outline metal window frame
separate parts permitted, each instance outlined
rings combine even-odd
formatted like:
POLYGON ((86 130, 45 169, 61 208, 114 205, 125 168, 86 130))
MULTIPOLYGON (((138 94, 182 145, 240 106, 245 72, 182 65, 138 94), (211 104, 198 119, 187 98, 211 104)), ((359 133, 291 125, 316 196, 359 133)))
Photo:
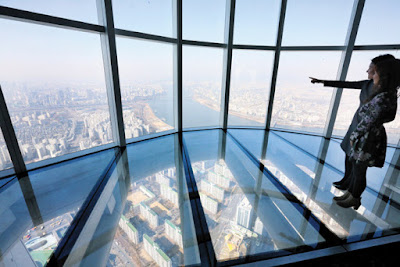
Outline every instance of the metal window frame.
POLYGON ((234 22, 235 16, 235 12, 236 0, 226 0, 225 30, 225 43, 227 43, 227 47, 224 49, 223 66, 223 73, 221 91, 221 101, 220 124, 225 131, 227 128, 228 122, 229 106, 230 90, 231 76, 233 44, 234 22))
POLYGON ((275 94, 276 86, 278 71, 279 66, 280 54, 282 47, 281 47, 285 20, 287 4, 287 0, 282 0, 281 3, 280 11, 280 15, 278 27, 277 37, 275 49, 275 53, 274 62, 271 80, 269 97, 268 102, 266 117, 265 128, 267 130, 271 129, 270 128, 272 116, 273 105, 275 94))
POLYGON ((122 147, 126 146, 125 131, 124 126, 122 106, 120 83, 118 65, 116 46, 116 39, 113 16, 112 1, 110 0, 97 0, 97 8, 99 20, 105 27, 105 33, 101 35, 101 44, 103 55, 103 59, 105 72, 106 84, 108 99, 108 103, 110 115, 111 125, 114 140, 118 146, 122 147))
POLYGON ((175 18, 176 26, 175 28, 176 32, 175 36, 177 37, 176 42, 176 46, 174 50, 174 101, 173 99, 174 107, 174 116, 175 128, 180 134, 183 129, 183 72, 183 43, 182 38, 183 32, 182 27, 183 13, 183 5, 182 0, 175 0, 176 7, 176 11, 175 18))

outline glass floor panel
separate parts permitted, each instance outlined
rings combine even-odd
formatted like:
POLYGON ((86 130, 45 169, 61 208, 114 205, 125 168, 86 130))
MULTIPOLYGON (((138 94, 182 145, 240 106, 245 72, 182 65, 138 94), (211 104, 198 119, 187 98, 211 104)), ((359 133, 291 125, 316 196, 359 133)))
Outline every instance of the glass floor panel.
POLYGON ((45 265, 69 227, 83 203, 115 155, 115 150, 108 150, 77 159, 29 172, 27 176, 18 179, 16 178, 4 186, 0 190, 0 266, 38 266, 45 265))
POLYGON ((298 208, 286 198, 283 191, 252 163, 231 137, 219 130, 214 131, 185 133, 184 136, 194 172, 196 183, 199 189, 202 206, 204 210, 216 257, 218 261, 225 261, 253 255, 268 254, 275 255, 285 254, 315 248, 326 240, 319 233, 318 225, 309 222, 303 216, 298 208))
MULTIPOLYGON (((293 143, 286 141, 296 139, 297 143, 302 138, 292 137, 284 140, 277 135, 259 130, 228 130, 231 134, 251 152, 260 155, 258 148, 263 145, 265 138, 265 133, 267 133, 267 145, 265 145, 264 159, 258 158, 271 173, 325 225, 336 235, 347 242, 360 241, 374 237, 397 233, 400 226, 400 222, 394 215, 400 215, 399 204, 394 201, 384 200, 379 194, 384 178, 388 179, 387 175, 389 168, 388 163, 382 168, 369 168, 367 176, 367 187, 362 196, 362 204, 358 210, 341 208, 332 199, 335 195, 339 195, 343 192, 333 187, 332 182, 340 180, 344 173, 337 169, 336 165, 322 164, 312 155, 303 148, 315 139, 314 143, 321 144, 320 137, 307 136, 304 140, 308 144, 293 143), (369 186, 374 183, 371 178, 381 181, 379 185, 369 186)), ((329 146, 336 149, 328 149, 327 159, 338 158, 338 154, 344 158, 344 153, 339 154, 340 147, 338 141, 331 141, 329 146)), ((394 193, 389 191, 389 196, 394 193)), ((285 138, 289 135, 285 133, 285 138)), ((398 176, 398 172, 393 173, 398 176)))
POLYGON ((341 208, 332 200, 333 196, 342 194, 331 184, 343 176, 341 164, 343 154, 336 140, 324 144, 328 147, 325 159, 318 159, 320 147, 324 142, 320 137, 251 129, 233 129, 226 132, 219 130, 202 130, 168 135, 127 145, 126 149, 114 148, 32 171, 25 177, 4 179, 0 187, 0 266, 43 266, 47 263, 71 266, 173 266, 232 265, 294 255, 301 258, 302 252, 310 253, 324 251, 331 253, 341 253, 357 242, 389 236, 396 238, 400 232, 400 195, 398 159, 400 149, 388 149, 388 157, 384 168, 372 168, 368 172, 368 186, 362 196, 362 204, 358 210, 341 208))
POLYGON ((77 261, 84 266, 99 266, 107 264, 107 266, 176 266, 200 264, 200 260, 192 214, 185 180, 179 143, 176 135, 170 135, 152 140, 137 143, 128 146, 125 153, 121 157, 91 215, 66 262, 67 266, 74 265, 77 261), (94 232, 92 228, 94 224, 98 226, 94 232))

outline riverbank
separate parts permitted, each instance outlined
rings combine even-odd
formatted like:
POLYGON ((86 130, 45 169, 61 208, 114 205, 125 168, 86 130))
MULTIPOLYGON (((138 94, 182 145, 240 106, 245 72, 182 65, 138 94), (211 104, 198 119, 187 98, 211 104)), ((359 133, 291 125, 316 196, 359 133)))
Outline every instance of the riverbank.
MULTIPOLYGON (((220 106, 216 104, 211 102, 210 100, 205 98, 198 95, 194 95, 193 100, 200 104, 205 106, 215 111, 220 112, 220 106)), ((251 121, 253 121, 261 124, 265 123, 265 118, 255 118, 252 116, 246 115, 236 111, 229 111, 229 115, 231 115, 244 119, 251 121)))
POLYGON ((150 125, 150 132, 159 132, 171 130, 174 128, 156 116, 153 111, 149 104, 145 102, 136 102, 135 105, 135 112, 136 114, 140 114, 141 119, 143 119, 144 123, 150 125))

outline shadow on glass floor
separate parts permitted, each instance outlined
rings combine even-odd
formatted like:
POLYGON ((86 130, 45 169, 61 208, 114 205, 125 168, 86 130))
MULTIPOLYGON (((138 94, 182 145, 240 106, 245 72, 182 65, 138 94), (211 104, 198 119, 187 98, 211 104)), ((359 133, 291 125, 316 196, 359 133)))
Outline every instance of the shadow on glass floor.
MULTIPOLYGON (((399 204, 395 191, 381 189, 389 182, 393 187, 397 187, 399 171, 392 164, 388 166, 379 190, 369 189, 364 192, 361 207, 356 211, 339 207, 331 199, 338 193, 331 183, 340 179, 343 172, 329 161, 318 160, 319 148, 316 144, 323 145, 321 138, 311 136, 301 137, 259 130, 229 130, 227 134, 220 130, 209 130, 170 135, 129 145, 116 155, 113 149, 32 172, 26 177, 12 180, 0 189, 0 235, 1 262, 7 266, 11 261, 18 266, 40 265, 48 262, 57 264, 91 266, 145 266, 156 264, 163 266, 196 265, 216 263, 226 265, 248 262, 334 247, 336 253, 345 251, 344 244, 398 233, 399 204)), ((336 151, 328 148, 326 158, 336 151)))

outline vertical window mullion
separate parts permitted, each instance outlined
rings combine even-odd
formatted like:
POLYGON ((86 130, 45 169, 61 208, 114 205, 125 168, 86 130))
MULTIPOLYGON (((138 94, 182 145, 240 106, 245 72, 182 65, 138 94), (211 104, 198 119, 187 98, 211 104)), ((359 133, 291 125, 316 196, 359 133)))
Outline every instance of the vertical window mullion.
POLYGON ((273 105, 275 93, 277 76, 281 49, 282 40, 286 10, 287 4, 287 0, 282 0, 281 5, 280 16, 278 28, 276 44, 275 49, 275 55, 272 75, 270 89, 270 93, 269 97, 267 110, 266 117, 265 129, 268 130, 270 129, 272 114, 273 105))
POLYGON ((235 10, 236 0, 227 0, 226 4, 227 6, 226 10, 225 25, 225 43, 227 43, 227 47, 224 52, 223 65, 224 65, 222 86, 221 89, 221 103, 220 124, 223 129, 227 129, 228 120, 229 102, 230 90, 231 78, 232 56, 233 38, 234 24, 235 10))
POLYGON ((182 69, 182 36, 182 0, 176 0, 176 15, 174 19, 176 19, 176 31, 177 44, 175 49, 174 58, 174 88, 175 86, 174 109, 175 109, 174 116, 175 126, 178 132, 182 132, 183 126, 183 106, 182 108, 183 102, 183 91, 182 76, 183 78, 182 69))
POLYGON ((120 85, 116 46, 116 41, 112 5, 111 0, 97 0, 97 4, 99 20, 105 26, 106 30, 105 34, 101 34, 101 41, 106 80, 106 83, 111 124, 112 125, 113 137, 117 145, 124 147, 126 144, 123 116, 120 85))

